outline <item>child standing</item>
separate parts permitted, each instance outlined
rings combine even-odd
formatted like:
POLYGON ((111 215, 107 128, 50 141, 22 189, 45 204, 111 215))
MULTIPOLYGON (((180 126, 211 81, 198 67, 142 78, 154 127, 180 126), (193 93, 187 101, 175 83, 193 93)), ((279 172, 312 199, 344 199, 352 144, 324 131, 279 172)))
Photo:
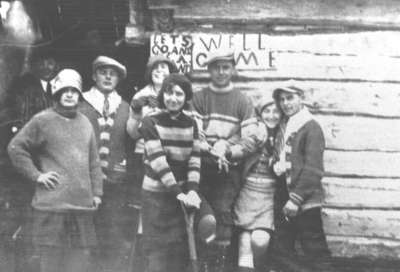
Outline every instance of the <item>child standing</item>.
POLYGON ((101 202, 102 190, 102 175, 93 128, 88 119, 77 111, 78 102, 81 96, 81 77, 75 70, 65 69, 58 74, 53 91, 54 106, 34 116, 11 141, 8 148, 9 155, 14 166, 21 174, 35 184, 35 194, 32 202, 33 210, 33 243, 40 251, 40 272, 69 271, 87 271, 89 263, 90 248, 96 245, 96 238, 93 221, 93 213, 101 202))
POLYGON ((266 135, 262 141, 254 139, 244 146, 247 148, 236 148, 240 146, 231 147, 232 159, 240 158, 253 151, 251 155, 247 157, 245 162, 242 176, 243 180, 243 185, 236 200, 234 207, 234 221, 235 225, 239 230, 238 271, 242 272, 247 271, 262 271, 263 265, 262 259, 265 259, 265 254, 267 250, 271 236, 271 233, 274 229, 274 196, 276 184, 276 177, 272 171, 272 163, 275 159, 276 153, 274 149, 274 143, 281 119, 281 112, 276 105, 272 97, 264 97, 259 104, 258 111, 260 121, 258 125, 260 132, 258 135, 266 135))
POLYGON ((292 85, 274 90, 273 96, 283 113, 287 124, 281 142, 283 147, 278 162, 274 164, 274 170, 277 175, 284 175, 289 195, 286 203, 283 208, 283 212, 288 220, 277 229, 277 247, 280 252, 289 256, 295 257, 295 242, 298 238, 307 260, 315 267, 316 271, 328 271, 329 267, 324 261, 330 255, 321 219, 321 209, 323 198, 323 190, 321 180, 324 174, 323 161, 323 154, 325 146, 324 136, 321 127, 304 105, 304 90, 292 85))

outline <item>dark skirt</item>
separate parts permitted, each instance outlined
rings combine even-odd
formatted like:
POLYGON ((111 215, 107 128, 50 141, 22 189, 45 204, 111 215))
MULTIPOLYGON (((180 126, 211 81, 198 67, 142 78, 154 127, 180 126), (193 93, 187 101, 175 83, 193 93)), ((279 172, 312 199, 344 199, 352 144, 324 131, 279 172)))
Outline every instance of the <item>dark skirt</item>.
POLYGON ((93 220, 93 212, 72 211, 62 212, 54 212, 33 210, 33 219, 32 234, 33 244, 36 246, 51 246, 75 248, 86 248, 93 247, 97 245, 96 235, 93 220))
POLYGON ((155 248, 169 244, 185 241, 186 239, 186 230, 183 212, 179 202, 174 194, 170 193, 148 192, 150 191, 142 190, 142 208, 143 236, 144 248, 155 248))

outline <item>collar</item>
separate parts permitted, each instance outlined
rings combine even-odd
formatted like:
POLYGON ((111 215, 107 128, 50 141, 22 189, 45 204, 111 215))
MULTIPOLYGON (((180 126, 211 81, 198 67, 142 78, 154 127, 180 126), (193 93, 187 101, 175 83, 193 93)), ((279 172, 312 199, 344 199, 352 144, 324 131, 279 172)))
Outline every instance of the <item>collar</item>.
MULTIPOLYGON (((84 93, 83 94, 84 99, 99 113, 102 115, 105 98, 105 95, 101 92, 94 86, 90 89, 90 90, 84 93)), ((121 96, 114 90, 108 96, 110 113, 115 113, 117 110, 122 100, 121 96)))
POLYGON ((301 110, 296 114, 289 118, 288 122, 287 123, 285 134, 285 141, 287 140, 290 135, 296 132, 302 127, 309 121, 314 119, 312 115, 305 106, 303 109, 301 110))
POLYGON ((211 82, 209 85, 209 87, 213 92, 218 93, 226 93, 232 91, 234 88, 233 84, 231 81, 228 86, 221 88, 218 87, 213 85, 211 82))
POLYGON ((49 81, 46 81, 42 79, 40 79, 40 81, 42 88, 43 91, 46 92, 47 84, 49 82, 50 82, 50 83, 52 87, 54 86, 55 78, 54 78, 49 81))

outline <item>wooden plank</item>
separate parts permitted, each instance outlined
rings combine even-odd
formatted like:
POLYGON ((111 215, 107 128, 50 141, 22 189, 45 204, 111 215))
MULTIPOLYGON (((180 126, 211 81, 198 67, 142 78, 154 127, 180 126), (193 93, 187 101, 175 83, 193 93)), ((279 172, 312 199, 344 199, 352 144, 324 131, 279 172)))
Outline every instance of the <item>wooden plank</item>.
POLYGON ((400 259, 400 241, 385 239, 370 238, 342 236, 335 236, 327 235, 328 244, 333 256, 340 257, 352 258, 357 257, 364 257, 376 259, 378 258, 389 259, 400 259))
POLYGON ((349 209, 342 209, 324 208, 322 214, 325 233, 330 235, 349 236, 355 236, 377 238, 383 238, 399 240, 400 242, 400 211, 396 210, 371 210, 349 209))
POLYGON ((315 114, 315 118, 320 124, 324 132, 327 148, 346 150, 365 150, 388 151, 400 151, 400 143, 399 139, 400 131, 400 119, 381 119, 365 117, 340 116, 328 115, 321 115, 315 114))
MULTIPOLYGON (((395 45, 400 43, 400 32, 390 31, 376 32, 346 33, 335 34, 271 35, 259 33, 210 33, 154 34, 151 38, 151 55, 163 54, 175 60, 180 67, 189 67, 195 71, 207 70, 204 63, 211 52, 217 49, 222 50, 235 50, 235 58, 238 70, 246 70, 253 74, 255 70, 261 70, 265 78, 335 79, 383 81, 398 80, 398 71, 400 67, 400 52, 395 45), (371 69, 371 67, 379 67, 379 69, 371 69)), ((182 71, 187 72, 186 68, 182 71)))
POLYGON ((387 177, 391 178, 396 177, 400 177, 400 153, 376 152, 352 152, 354 151, 349 152, 326 150, 324 156, 325 169, 328 175, 352 175, 366 177, 387 177))
MULTIPOLYGON (((323 112, 336 112, 344 114, 365 114, 391 118, 393 117, 400 118, 400 84, 388 83, 356 82, 340 82, 318 81, 295 81, 296 85, 305 90, 306 103, 311 106, 315 110, 323 112)), ((242 90, 252 98, 255 103, 261 96, 269 96, 275 88, 288 84, 288 81, 282 81, 276 80, 272 81, 258 80, 260 79, 247 82, 236 82, 236 86, 242 90)), ((195 91, 205 86, 204 82, 194 81, 194 87, 195 91)), ((239 75, 243 74, 239 72, 239 75)))
POLYGON ((393 208, 400 209, 400 179, 368 179, 342 178, 326 177, 322 180, 325 194, 325 201, 324 205, 328 207, 355 208, 370 208, 393 209, 393 208))
MULTIPOLYGON (((334 1, 314 0, 283 1, 281 0, 270 1, 250 0, 246 1, 246 5, 240 0, 221 1, 205 0, 200 1, 194 0, 185 0, 180 6, 175 15, 177 19, 187 18, 188 20, 192 19, 202 19, 201 23, 210 24, 211 19, 234 19, 246 23, 250 20, 257 20, 266 24, 289 23, 293 25, 294 21, 302 19, 316 20, 320 23, 330 20, 345 23, 373 25, 400 25, 400 19, 398 18, 399 6, 397 2, 392 0, 368 1, 360 1, 338 0, 334 1)), ((302 26, 301 21, 296 24, 302 26)))

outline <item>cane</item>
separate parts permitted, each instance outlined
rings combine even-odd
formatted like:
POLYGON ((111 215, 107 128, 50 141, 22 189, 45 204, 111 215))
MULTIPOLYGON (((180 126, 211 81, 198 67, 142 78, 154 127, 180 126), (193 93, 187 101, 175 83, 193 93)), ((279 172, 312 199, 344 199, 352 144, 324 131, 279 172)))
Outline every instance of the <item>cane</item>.
POLYGON ((183 203, 181 201, 181 207, 183 211, 186 227, 186 229, 188 241, 190 260, 190 264, 191 272, 198 272, 200 271, 200 267, 198 261, 197 255, 195 238, 194 231, 194 219, 195 213, 193 212, 189 213, 183 203))

